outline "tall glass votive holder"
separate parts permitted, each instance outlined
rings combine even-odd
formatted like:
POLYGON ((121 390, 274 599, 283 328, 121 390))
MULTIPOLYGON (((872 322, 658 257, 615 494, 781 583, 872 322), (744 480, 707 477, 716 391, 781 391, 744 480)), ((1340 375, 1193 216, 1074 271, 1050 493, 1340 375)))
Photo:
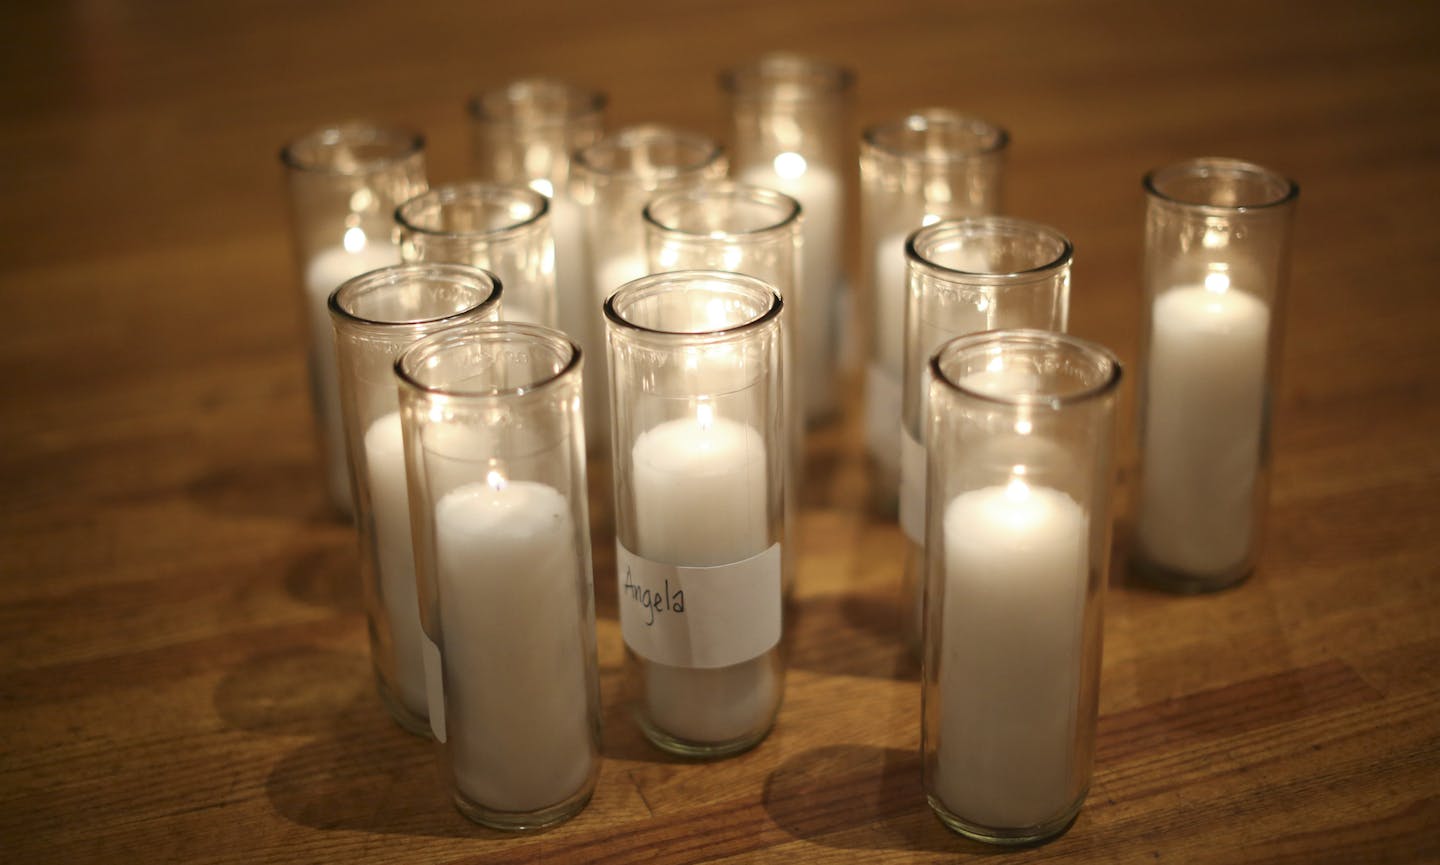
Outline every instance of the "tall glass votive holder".
POLYGON ((336 365, 334 335, 327 307, 329 295, 343 282, 358 274, 400 262, 392 219, 393 207, 426 189, 424 141, 418 134, 398 128, 358 122, 320 128, 289 142, 280 153, 287 180, 294 247, 309 336, 308 362, 311 396, 329 499, 338 512, 353 513, 336 365))
POLYGON ((583 808, 594 788, 599 766, 599 700, 588 515, 580 349, 561 332, 532 324, 501 322, 454 327, 415 344, 397 361, 420 586, 421 617, 440 687, 432 689, 432 721, 442 777, 459 811, 478 823, 505 830, 533 829, 565 820, 583 808))
POLYGON ((335 334, 344 421, 357 518, 362 589, 368 618, 372 659, 382 703, 402 727, 421 736, 429 733, 425 641, 421 628, 399 404, 393 364, 403 350, 418 339, 443 328, 498 317, 502 291, 500 283, 486 272, 456 264, 392 265, 346 281, 328 300, 335 334))
POLYGON ((687 271, 652 275, 624 285, 605 303, 610 351, 620 622, 627 649, 627 678, 636 697, 636 717, 645 735, 661 749, 682 755, 715 757, 736 753, 757 744, 771 729, 782 698, 784 669, 781 657, 785 457, 789 441, 783 397, 782 300, 770 285, 749 276, 717 271, 687 271))
MULTIPOLYGON (((607 297, 625 283, 647 274, 645 240, 641 217, 644 206, 655 194, 723 178, 727 164, 720 146, 707 137, 656 124, 647 124, 622 128, 572 156, 571 192, 584 212, 592 300, 590 328, 597 343, 606 332, 601 308, 607 297)), ((611 427, 608 399, 597 412, 604 423, 599 435, 608 437, 611 427)))
MULTIPOLYGON (((643 214, 647 248, 647 262, 651 272, 711 269, 750 275, 772 285, 786 303, 786 322, 792 322, 806 315, 798 271, 802 226, 800 205, 788 195, 769 189, 726 182, 712 182, 659 195, 646 205, 643 214)), ((801 396, 810 384, 805 369, 792 361, 804 353, 795 345, 804 335, 799 328, 784 328, 787 375, 784 382, 786 414, 798 421, 787 425, 790 441, 786 469, 786 526, 789 532, 782 549, 788 560, 799 548, 793 535, 797 528, 798 496, 803 477, 804 447, 801 396)), ((795 569, 792 562, 783 569, 785 598, 791 597, 795 569)))
POLYGON ((553 238, 550 227, 549 202, 545 196, 528 187, 479 182, 461 182, 436 187, 398 206, 394 217, 399 226, 401 256, 406 262, 445 262, 465 264, 490 270, 504 283, 506 294, 504 319, 554 326, 556 319, 556 293, 553 238))
POLYGON ((906 245, 908 289, 906 294, 903 423, 901 442, 900 522, 908 543, 900 602, 901 632, 906 645, 918 654, 920 649, 925 552, 926 463, 925 436, 928 423, 929 360, 942 343, 957 336, 989 330, 1026 328, 1062 332, 1067 328, 1072 246, 1064 235, 1050 227, 1023 220, 992 216, 936 222, 911 234, 906 245))
POLYGON ((865 434, 867 447, 876 468, 878 498, 893 507, 898 491, 904 363, 904 320, 906 285, 905 241, 914 230, 940 220, 1000 213, 1002 178, 1008 132, 992 123, 946 109, 928 109, 866 129, 860 143, 861 213, 863 268, 869 279, 869 359, 865 380, 865 434))
MULTIPOLYGON (((477 179, 507 184, 527 185, 550 198, 550 219, 554 242, 554 265, 557 299, 556 325, 578 343, 588 358, 604 358, 604 344, 598 311, 601 300, 591 291, 583 212, 570 192, 571 154, 595 143, 602 136, 606 95, 551 78, 523 78, 480 92, 468 102, 472 148, 472 168, 477 179)), ((608 400, 603 374, 587 376, 584 383, 587 434, 594 440, 601 432, 608 400)))
POLYGON ((1103 593, 1108 571, 1115 401, 1122 370, 1109 350, 1065 335, 1033 330, 1000 330, 960 337, 944 345, 931 360, 927 542, 922 714, 923 785, 931 807, 949 829, 996 845, 1034 843, 1061 833, 1079 811, 1092 775, 1101 652, 1103 593))
POLYGON ((1258 560, 1268 491, 1271 404, 1277 374, 1292 221, 1299 190, 1294 182, 1264 167, 1232 159, 1202 158, 1163 167, 1145 176, 1147 203, 1144 274, 1146 306, 1142 347, 1144 377, 1139 401, 1140 479, 1133 555, 1136 569, 1146 580, 1175 592, 1201 592, 1222 589, 1248 578, 1258 560))
POLYGON ((796 337, 798 368, 805 378, 800 401, 808 424, 831 416, 838 408, 838 378, 839 308, 845 285, 845 177, 853 168, 848 127, 854 76, 847 68, 797 54, 775 53, 729 69, 720 76, 720 84, 729 98, 732 122, 730 175, 741 182, 780 191, 798 200, 804 210, 801 276, 806 310, 802 313, 791 307, 796 337))

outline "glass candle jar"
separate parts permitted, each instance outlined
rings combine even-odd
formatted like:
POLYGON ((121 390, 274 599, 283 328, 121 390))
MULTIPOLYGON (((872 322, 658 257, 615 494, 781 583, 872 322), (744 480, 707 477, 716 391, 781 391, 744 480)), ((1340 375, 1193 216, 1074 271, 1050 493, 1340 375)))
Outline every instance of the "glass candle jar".
POLYGON ((472 265, 492 271, 504 284, 506 293, 504 318, 553 326, 556 319, 556 294, 553 239, 551 235, 548 198, 528 187, 465 181, 437 187, 401 204, 396 210, 402 259, 411 262, 447 262, 472 265))
POLYGON ((782 300, 771 287, 753 277, 716 271, 686 271, 649 276, 626 284, 605 303, 610 351, 620 621, 627 648, 628 678, 638 691, 636 716, 645 735, 662 750, 688 755, 717 756, 739 752, 759 742, 770 730, 782 699, 784 670, 781 656, 785 457, 788 439, 783 400, 782 300))
POLYGON ((364 272, 399 262, 392 217, 395 206, 426 189, 424 139, 411 131, 365 123, 353 123, 317 129, 287 144, 280 153, 287 179, 294 245, 309 334, 308 362, 312 405, 316 420, 329 498, 338 512, 352 514, 352 501, 341 412, 333 330, 327 308, 328 296, 345 280, 364 272))
POLYGON ((840 301, 844 290, 845 178, 853 164, 847 156, 853 75, 848 69, 794 54, 771 54, 725 71, 719 81, 730 102, 732 125, 731 175, 741 182, 781 191, 799 201, 803 209, 801 265, 805 311, 791 306, 796 336, 798 370, 804 379, 801 401, 806 421, 813 424, 837 411, 837 374, 840 301))
MULTIPOLYGON (((588 358, 603 358, 604 342, 600 327, 599 302, 591 291, 583 213, 569 190, 572 154, 597 142, 603 133, 605 94, 552 79, 526 77, 477 94, 469 103, 473 171, 478 179, 513 185, 527 185, 550 198, 550 219, 554 243, 554 265, 557 299, 557 326, 579 345, 588 358)), ((587 432, 594 440, 601 430, 608 398, 603 375, 595 374, 584 379, 587 432)))
MULTIPOLYGON (((769 189, 724 182, 713 182, 660 195, 650 201, 643 213, 647 246, 647 262, 651 272, 714 269, 754 276, 776 289, 787 304, 786 321, 794 321, 806 315, 797 271, 802 223, 799 204, 791 197, 769 189)), ((804 463, 804 426, 798 421, 788 425, 790 443, 786 466, 786 525, 792 535, 786 537, 782 548, 786 558, 794 556, 798 548, 793 534, 798 524, 796 517, 804 463)), ((810 384, 803 368, 787 360, 785 369, 794 371, 784 381, 786 415, 800 419, 802 396, 810 384)), ((796 347, 800 328, 785 328, 786 357, 792 359, 804 353, 796 347)), ((788 600, 793 590, 793 564, 783 568, 783 594, 788 600)))
POLYGON ((1168 166, 1146 175, 1147 208, 1144 273, 1146 305, 1142 349, 1144 378, 1138 403, 1141 464, 1134 556, 1139 573, 1155 584, 1180 592, 1212 591, 1237 583, 1250 575, 1257 561, 1268 492, 1270 406, 1276 378, 1291 229, 1298 189, 1295 183, 1261 166, 1231 159, 1203 158, 1168 166))
POLYGON ((1026 328, 1063 332, 1067 328, 1072 246, 1066 237, 1052 228, 1032 222, 993 216, 934 223, 913 233, 906 244, 908 286, 905 319, 905 357, 901 449, 900 522, 908 543, 900 604, 902 638, 913 651, 919 653, 925 552, 926 458, 924 440, 928 414, 929 360, 942 343, 954 337, 987 330, 1026 328))
POLYGON ((1008 137, 1006 131, 985 121, 944 109, 926 109, 896 121, 867 128, 860 143, 862 254, 870 285, 870 357, 866 377, 865 435, 868 449, 877 469, 877 490, 883 500, 894 502, 898 486, 904 364, 904 319, 906 276, 905 240, 914 230, 942 219, 1000 213, 1002 172, 1008 137))
POLYGON ((1001 330, 960 337, 944 345, 932 359, 928 426, 929 458, 922 722, 923 784, 931 807, 950 829, 979 840, 999 844, 1033 843, 1062 832, 1078 811, 1089 787, 1094 749, 1102 634, 1102 595, 1108 571, 1115 399, 1122 370, 1109 350, 1064 335, 1032 330, 1001 330))
POLYGON ((439 749, 441 774, 459 810, 472 820, 495 828, 515 830, 551 825, 577 813, 591 797, 599 767, 599 702, 581 393, 582 363, 580 349, 558 331, 525 323, 503 322, 454 327, 415 344, 397 362, 420 582, 421 617, 439 687, 432 687, 431 722, 439 749))
MULTIPOLYGON (((591 328, 597 337, 605 332, 601 307, 608 296, 625 283, 647 273, 641 214, 646 203, 657 193, 725 177, 726 163, 720 147, 709 138, 654 124, 622 128, 573 155, 571 190, 584 215, 593 302, 591 328)), ((608 398, 603 404, 601 435, 608 435, 611 428, 608 398)))
POLYGON ((383 704, 405 729, 422 735, 428 732, 427 682, 424 664, 424 641, 420 623, 400 416, 393 363, 404 348, 425 335, 463 322, 498 318, 502 286, 487 272, 457 264, 393 265, 346 281, 328 300, 337 344, 341 401, 355 496, 362 584, 371 640, 372 659, 383 704))

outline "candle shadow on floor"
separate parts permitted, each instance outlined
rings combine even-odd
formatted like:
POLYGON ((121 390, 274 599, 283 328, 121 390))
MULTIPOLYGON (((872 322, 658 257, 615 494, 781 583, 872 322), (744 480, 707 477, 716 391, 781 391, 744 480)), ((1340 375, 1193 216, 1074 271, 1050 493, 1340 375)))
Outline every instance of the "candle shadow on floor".
POLYGON ((788 663, 791 667, 817 673, 910 681, 919 681, 919 662, 902 646, 898 630, 897 611, 893 599, 873 594, 853 593, 812 597, 792 606, 787 626, 788 663))
POLYGON ((959 836, 944 828, 928 807, 921 787, 919 754, 906 750, 857 745, 834 745, 809 749, 790 758, 767 777, 763 796, 764 808, 775 823, 794 838, 829 847, 850 850, 906 850, 990 856, 1004 851, 959 836))
POLYGON ((347 531, 343 535, 330 538, 320 545, 296 553, 285 571, 283 584, 286 594, 298 601, 310 605, 347 613, 361 613, 363 609, 360 585, 358 552, 354 535, 347 531))
POLYGON ((234 669, 217 687, 213 701, 220 716, 229 726, 264 736, 311 737, 278 758, 266 779, 266 794, 278 814, 295 823, 317 829, 420 836, 489 839, 509 836, 473 824, 460 815, 444 795, 437 775, 432 742, 402 731, 386 713, 376 696, 369 658, 355 654, 302 648, 257 655, 234 669))

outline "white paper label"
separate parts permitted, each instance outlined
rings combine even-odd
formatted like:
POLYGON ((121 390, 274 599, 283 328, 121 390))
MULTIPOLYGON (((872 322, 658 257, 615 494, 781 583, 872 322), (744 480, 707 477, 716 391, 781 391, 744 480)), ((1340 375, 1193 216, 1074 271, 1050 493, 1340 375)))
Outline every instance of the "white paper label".
POLYGON ((441 743, 446 742, 445 712, 445 703, 443 683, 443 667, 438 647, 425 635, 422 640, 422 655, 425 674, 429 720, 432 732, 436 740, 441 743))
POLYGON ((925 533, 927 467, 925 446, 914 438, 908 429, 901 435, 901 472, 899 505, 901 526, 905 534, 911 541, 923 545, 925 533))
POLYGON ((865 424, 866 441, 871 455, 883 465, 894 468, 900 457, 900 446, 902 399, 902 384, 898 377, 872 363, 867 366, 865 424))
POLYGON ((765 653, 778 644, 781 634, 781 546, 778 542, 760 554, 740 562, 712 567, 686 567, 651 561, 634 555, 617 542, 617 572, 622 633, 628 647, 647 660, 684 668, 723 668, 749 661, 765 653))

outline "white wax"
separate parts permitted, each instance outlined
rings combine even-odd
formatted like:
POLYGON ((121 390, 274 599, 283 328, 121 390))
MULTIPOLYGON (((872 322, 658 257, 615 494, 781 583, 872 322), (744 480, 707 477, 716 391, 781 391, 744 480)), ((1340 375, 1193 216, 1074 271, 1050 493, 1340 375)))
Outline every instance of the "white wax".
POLYGON ((1142 549, 1151 562, 1192 575, 1222 575, 1243 563, 1251 543, 1255 485, 1260 464, 1264 418, 1269 309, 1258 297, 1233 289, 1217 293, 1199 286, 1185 286, 1162 293, 1154 303, 1147 378, 1143 442, 1143 479, 1137 531, 1142 549))
POLYGON ((604 370, 605 345, 600 303, 590 291, 589 265, 585 239, 585 216, 583 208, 567 197, 551 198, 552 228, 555 240, 555 267, 557 290, 557 319, 560 329, 579 345, 591 370, 583 379, 586 434, 592 451, 600 451, 608 440, 608 395, 604 370))
MULTIPOLYGON (((654 561, 697 568, 736 563, 763 552, 769 545, 766 447, 759 431, 744 423, 703 417, 667 421, 638 436, 632 452, 637 554, 654 561)), ((685 740, 719 743, 737 739, 766 725, 777 703, 779 686, 768 653, 747 662, 720 669, 696 670, 647 663, 645 696, 649 718, 663 730, 685 740)))
POLYGON ((584 786, 594 759, 587 707, 589 692, 585 671, 587 645, 582 632, 589 624, 574 528, 567 501, 556 489, 542 483, 513 481, 498 487, 483 483, 466 484, 441 497, 435 509, 436 561, 443 649, 448 755, 457 786, 464 795, 490 809, 512 812, 535 811, 564 801, 584 786))
POLYGON ((904 248, 908 232, 897 232, 883 237, 877 242, 873 262, 874 268, 873 283, 875 327, 874 361, 884 370, 897 377, 902 376, 904 363, 904 318, 907 289, 907 265, 904 248))
POLYGON ((395 686, 406 708, 421 718, 429 717, 423 654, 424 635, 421 629, 408 500, 407 477, 399 412, 391 412, 374 421, 364 434, 364 456, 372 509, 379 593, 388 618, 394 657, 395 686))
POLYGON ((347 514, 353 511, 340 400, 334 330, 327 304, 329 295, 345 281, 362 273, 399 263, 399 250, 392 244, 372 241, 355 252, 348 251, 342 246, 329 247, 316 254, 305 267, 305 281, 311 342, 310 354, 316 415, 324 448, 323 456, 327 482, 332 501, 347 514))
POLYGON ((843 188, 839 176, 823 167, 793 160, 778 163, 787 170, 783 174, 770 165, 755 165, 741 174, 741 182, 783 192, 799 201, 803 212, 799 296, 795 299, 797 313, 789 316, 796 326, 805 416, 814 419, 833 410, 835 400, 836 358, 836 305, 842 277, 843 209, 843 188))
POLYGON ((938 695, 940 709, 934 792, 950 811, 972 822, 996 828, 1032 826, 1062 816, 1078 791, 1072 786, 1082 653, 1083 606, 1087 576, 1086 536, 1089 527, 1083 509, 1065 494, 1049 488, 1029 485, 1017 479, 1009 484, 965 492, 950 500, 943 518, 944 583, 940 632, 938 695))

